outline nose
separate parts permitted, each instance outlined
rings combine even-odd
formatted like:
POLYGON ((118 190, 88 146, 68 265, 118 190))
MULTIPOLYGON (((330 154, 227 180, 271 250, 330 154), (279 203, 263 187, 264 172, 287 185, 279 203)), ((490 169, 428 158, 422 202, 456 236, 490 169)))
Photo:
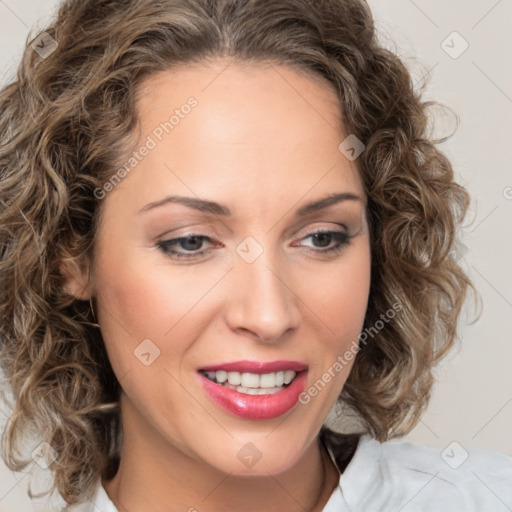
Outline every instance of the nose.
POLYGON ((283 266, 278 266, 274 258, 270 258, 264 250, 262 255, 252 263, 248 263, 241 258, 237 258, 231 277, 231 288, 225 315, 226 322, 233 331, 242 334, 248 334, 261 341, 269 343, 281 340, 288 331, 298 327, 300 319, 300 314, 297 304, 298 298, 293 289, 290 273, 283 270, 283 266))

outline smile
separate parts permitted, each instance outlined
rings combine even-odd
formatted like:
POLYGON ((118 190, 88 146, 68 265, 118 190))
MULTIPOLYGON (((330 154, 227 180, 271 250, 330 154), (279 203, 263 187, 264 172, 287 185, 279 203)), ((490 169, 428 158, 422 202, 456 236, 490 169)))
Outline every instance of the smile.
POLYGON ((297 375, 295 371, 290 370, 261 374, 233 372, 227 372, 223 370, 219 370, 215 372, 204 372, 205 377, 214 382, 223 386, 241 393, 254 395, 273 394, 278 392, 291 383, 297 375))
POLYGON ((297 405, 299 395, 304 391, 307 374, 307 366, 301 363, 285 362, 262 363, 245 361, 230 363, 199 369, 197 373, 199 377, 204 390, 211 401, 225 411, 242 418, 249 419, 271 419, 282 415, 297 405), (276 371, 267 371, 279 366, 283 368, 276 371), (239 370, 247 370, 251 369, 254 371, 233 371, 235 367, 239 370))

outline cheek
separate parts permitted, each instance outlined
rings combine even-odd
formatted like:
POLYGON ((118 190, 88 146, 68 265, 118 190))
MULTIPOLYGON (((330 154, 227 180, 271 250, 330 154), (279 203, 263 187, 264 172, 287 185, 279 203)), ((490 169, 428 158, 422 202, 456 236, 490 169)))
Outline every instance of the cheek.
MULTIPOLYGON (((107 245, 97 261, 95 276, 97 284, 98 317, 106 347, 114 369, 118 375, 134 369, 140 370, 140 361, 136 359, 139 347, 146 340, 150 340, 154 346, 145 342, 151 350, 163 356, 172 351, 172 361, 181 361, 176 355, 182 355, 201 330, 212 314, 213 307, 208 292, 221 277, 223 269, 203 274, 196 272, 192 275, 185 268, 173 267, 162 262, 154 263, 157 257, 154 253, 148 258, 148 249, 117 251, 107 245)), ((166 358, 155 359, 155 365, 166 358)))
POLYGON ((338 264, 319 274, 313 275, 308 274, 309 287, 316 291, 311 297, 311 309, 318 313, 317 325, 325 331, 326 335, 318 338, 320 343, 316 356, 317 360, 310 384, 302 398, 302 403, 307 403, 320 393, 325 400, 315 401, 315 407, 319 407, 324 411, 320 415, 328 413, 329 408, 339 395, 352 368, 358 351, 360 333, 363 327, 368 301, 371 275, 371 264, 369 244, 366 238, 359 240, 352 251, 347 251, 341 258, 338 264), (319 393, 325 386, 326 392, 319 393), (318 284, 312 288, 313 281, 318 284))
POLYGON ((299 397, 299 402, 314 420, 319 428, 339 396, 352 368, 358 351, 359 339, 367 307, 370 284, 370 259, 368 246, 363 244, 357 252, 347 253, 345 261, 332 267, 327 274, 315 275, 316 292, 311 295, 311 309, 318 313, 316 325, 327 334, 317 338, 318 344, 312 356, 311 375, 304 391, 299 397))
POLYGON ((114 234, 110 237, 104 235, 98 243, 98 257, 95 263, 95 282, 99 301, 105 312, 105 326, 112 323, 118 329, 124 329, 126 333, 135 338, 142 337, 160 336, 165 327, 161 325, 162 320, 168 315, 168 323, 172 323, 173 317, 172 311, 167 307, 172 295, 172 287, 161 278, 166 276, 154 266, 147 254, 152 254, 154 250, 150 248, 131 246, 126 240, 129 236, 122 236, 128 228, 121 226, 117 229, 110 229, 114 234))
POLYGON ((312 307, 321 322, 332 336, 332 344, 341 350, 345 344, 349 343, 359 335, 362 328, 367 307, 370 285, 370 251, 366 240, 361 240, 358 245, 341 257, 340 263, 318 273, 308 273, 306 287, 310 290, 309 295, 312 307))

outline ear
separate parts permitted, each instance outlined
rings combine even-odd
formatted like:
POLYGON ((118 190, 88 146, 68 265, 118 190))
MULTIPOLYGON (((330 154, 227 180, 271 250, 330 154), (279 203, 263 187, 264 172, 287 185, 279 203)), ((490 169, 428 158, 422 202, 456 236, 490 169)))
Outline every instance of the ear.
POLYGON ((89 274, 87 271, 87 265, 77 263, 76 259, 70 258, 61 260, 60 271, 65 279, 65 283, 63 289, 66 293, 81 300, 88 300, 93 296, 92 289, 92 285, 89 279, 89 274))

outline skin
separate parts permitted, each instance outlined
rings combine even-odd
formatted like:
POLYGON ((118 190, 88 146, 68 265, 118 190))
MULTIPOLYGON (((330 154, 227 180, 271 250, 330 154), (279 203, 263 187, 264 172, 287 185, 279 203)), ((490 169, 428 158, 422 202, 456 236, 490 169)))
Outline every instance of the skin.
POLYGON ((292 360, 305 362, 309 367, 306 389, 319 379, 350 346, 362 329, 370 285, 370 249, 364 188, 356 166, 337 149, 348 134, 341 125, 336 95, 323 79, 283 66, 216 61, 179 67, 150 77, 140 91, 137 107, 140 121, 138 148, 162 121, 194 95, 199 103, 104 199, 91 281, 85 283, 85 275, 67 268, 70 290, 83 299, 94 298, 97 317, 112 366, 122 386, 121 406, 124 437, 120 469, 113 479, 102 483, 119 511, 168 510, 321 511, 340 477, 318 441, 318 432, 343 387, 352 363, 342 368, 307 405, 299 403, 283 416, 268 420, 245 420, 217 407, 202 390, 196 370, 205 365, 246 359, 259 361, 292 360), (171 203, 138 214, 140 209, 171 194, 220 202, 232 211, 230 218, 171 203), (172 246, 177 252, 206 252, 201 256, 179 260, 157 248, 156 243, 192 233, 207 236, 214 242, 196 242, 195 250, 185 243, 172 246), (298 219, 295 214, 302 205, 337 192, 352 192, 362 200, 346 200, 298 219), (253 263, 247 263, 235 250, 248 235, 254 238, 264 251, 253 263), (145 338, 159 348, 161 354, 147 367, 133 353, 145 338), (324 255, 321 250, 338 245, 334 237, 309 237, 316 229, 347 232, 351 243, 324 255), (246 468, 236 454, 249 441, 262 453, 258 463, 246 468))

